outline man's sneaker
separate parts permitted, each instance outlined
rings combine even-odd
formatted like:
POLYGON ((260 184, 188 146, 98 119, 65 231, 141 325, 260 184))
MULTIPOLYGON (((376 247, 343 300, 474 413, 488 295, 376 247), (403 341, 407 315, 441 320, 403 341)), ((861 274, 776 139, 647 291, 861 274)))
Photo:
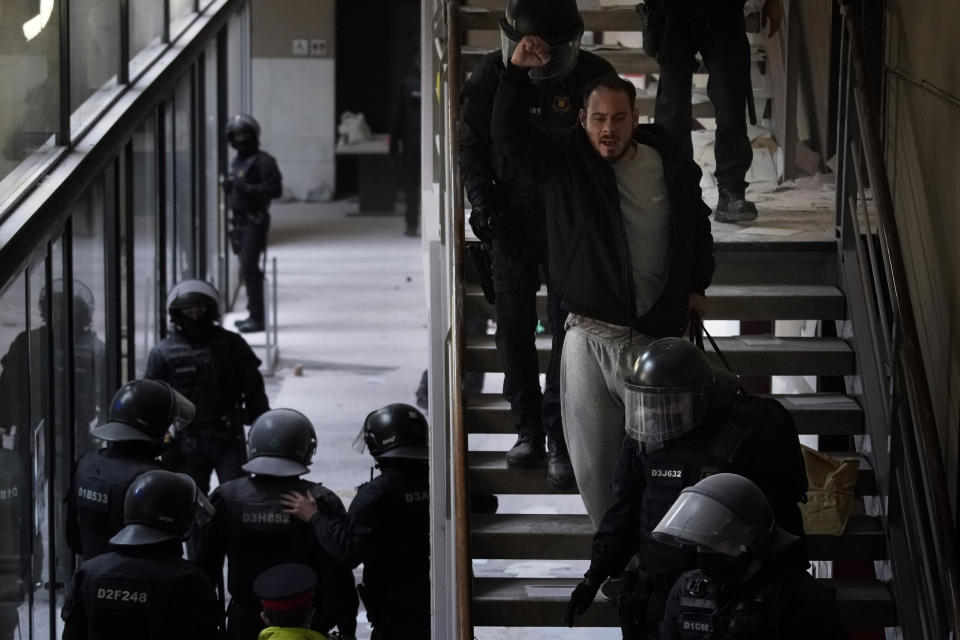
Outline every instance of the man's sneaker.
POLYGON ((548 439, 548 455, 547 478, 550 485, 557 490, 564 491, 572 489, 576 486, 575 475, 564 443, 548 439))
POLYGON ((543 436, 535 436, 521 432, 515 444, 506 454, 506 462, 509 467, 518 467, 531 468, 536 467, 541 460, 545 457, 544 440, 543 436))
POLYGON ((729 223, 753 221, 757 219, 758 215, 756 206, 750 201, 745 199, 744 193, 721 188, 719 192, 719 198, 717 207, 714 212, 714 220, 717 222, 729 223))
POLYGON ((236 327, 239 332, 244 333, 251 333, 264 331, 264 323, 253 318, 247 318, 247 319, 236 322, 236 327))

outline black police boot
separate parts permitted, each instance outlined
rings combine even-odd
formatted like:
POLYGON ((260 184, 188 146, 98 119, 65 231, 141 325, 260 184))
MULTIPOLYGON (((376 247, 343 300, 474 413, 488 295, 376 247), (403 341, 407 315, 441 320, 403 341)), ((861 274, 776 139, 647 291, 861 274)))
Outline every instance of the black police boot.
POLYGON ((515 444, 506 454, 506 462, 509 467, 515 467, 534 468, 545 457, 544 440, 543 436, 537 436, 527 433, 520 433, 515 444))
POLYGON ((720 187, 718 205, 714 212, 714 221, 719 222, 730 223, 752 221, 758 217, 758 211, 753 202, 746 200, 744 190, 737 190, 720 187))
POLYGON ((565 491, 574 488, 576 483, 573 470, 566 447, 564 442, 551 439, 548 438, 548 454, 547 479, 551 486, 558 490, 565 491))
POLYGON ((236 327, 239 332, 244 333, 251 333, 264 331, 264 322, 261 320, 257 320, 251 317, 247 318, 247 319, 236 322, 236 327))

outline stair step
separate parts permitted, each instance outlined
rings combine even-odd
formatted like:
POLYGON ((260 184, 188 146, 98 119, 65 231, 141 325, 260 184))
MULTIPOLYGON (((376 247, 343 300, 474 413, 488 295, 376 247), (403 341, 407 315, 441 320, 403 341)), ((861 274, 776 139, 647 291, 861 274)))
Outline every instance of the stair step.
MULTIPOLYGON (((710 287, 706 292, 710 305, 710 320, 840 320, 846 317, 845 295, 834 285, 716 285, 710 287)), ((467 285, 464 304, 466 315, 493 318, 495 309, 485 300, 479 284, 467 285)), ((545 286, 537 293, 537 309, 542 318, 546 316, 547 295, 545 286)))
MULTIPOLYGON (((471 518, 471 554, 475 558, 559 560, 589 560, 594 531, 588 516, 568 514, 501 514, 487 515, 473 514, 471 518)), ((880 524, 876 519, 864 515, 850 516, 844 535, 838 536, 812 535, 808 537, 810 560, 850 560, 871 561, 885 558, 885 542, 880 524)))
POLYGON ((767 242, 717 242, 714 246, 716 268, 712 280, 712 285, 781 284, 834 285, 838 282, 837 268, 838 264, 836 243, 827 241, 819 242, 810 241, 794 242, 771 241, 767 242))
MULTIPOLYGON (((473 582, 473 617, 475 626, 541 627, 562 625, 569 594, 579 580, 564 578, 476 578, 473 582)), ((835 589, 842 614, 849 626, 895 626, 897 622, 896 605, 886 586, 878 580, 839 580, 830 579, 823 581, 835 589)), ((577 627, 618 626, 614 603, 599 596, 597 600, 577 621, 577 627)))
MULTIPOLYGON (((797 394, 795 395, 773 395, 792 415, 799 433, 803 435, 813 434, 820 435, 855 435, 863 433, 863 414, 858 404, 852 397, 838 394, 797 394)), ((467 427, 470 433, 515 433, 514 422, 509 408, 509 404, 500 394, 467 394, 466 399, 466 417, 467 427)))
MULTIPOLYGON (((564 491, 555 490, 546 480, 545 462, 541 467, 531 469, 511 468, 506 465, 504 451, 469 451, 470 491, 475 494, 507 494, 527 495, 550 494, 578 494, 577 488, 564 491)), ((837 457, 855 457, 860 459, 859 474, 855 491, 857 496, 876 494, 876 482, 874 473, 864 458, 858 454, 850 452, 837 453, 827 452, 837 457)))
MULTIPOLYGON (((766 335, 722 337, 716 339, 719 348, 735 371, 742 375, 805 375, 836 376, 853 374, 855 370, 854 353, 844 340, 837 338, 785 338, 766 335)), ((471 371, 498 372, 502 370, 493 335, 469 336, 466 352, 466 370, 471 371)), ((536 336, 536 342, 540 372, 546 372, 551 346, 551 336, 536 336)), ((712 346, 707 345, 707 353, 717 366, 723 365, 713 352, 712 346)))
MULTIPOLYGON (((637 13, 633 7, 625 8, 620 7, 596 10, 584 10, 579 13, 583 19, 585 31, 642 31, 644 23, 643 18, 637 13)), ((499 30, 499 21, 504 15, 503 10, 480 10, 467 8, 461 11, 461 27, 468 30, 499 30)))

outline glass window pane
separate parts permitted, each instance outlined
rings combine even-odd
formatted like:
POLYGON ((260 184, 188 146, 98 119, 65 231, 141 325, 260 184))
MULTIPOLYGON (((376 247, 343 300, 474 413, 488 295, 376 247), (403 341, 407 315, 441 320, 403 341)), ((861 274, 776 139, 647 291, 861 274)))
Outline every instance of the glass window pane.
POLYGON ((132 80, 154 59, 159 55, 163 48, 161 41, 163 30, 163 2, 156 0, 129 0, 130 42, 130 50, 129 73, 132 80))
POLYGON ((31 611, 34 637, 42 637, 36 630, 49 630, 49 589, 43 587, 49 581, 50 548, 49 543, 49 501, 50 451, 48 445, 49 430, 51 426, 49 399, 50 376, 46 306, 41 304, 41 297, 46 298, 45 280, 46 276, 45 263, 41 261, 29 270, 30 287, 28 305, 30 318, 29 395, 31 407, 28 428, 24 433, 29 441, 30 481, 32 492, 32 503, 30 529, 33 547, 30 578, 33 594, 33 607, 31 611))
POLYGON ((186 26, 191 20, 194 9, 194 0, 169 0, 170 4, 170 28, 171 38, 175 38, 186 26))
POLYGON ((108 406, 111 394, 108 387, 106 354, 103 339, 106 333, 105 246, 105 231, 104 222, 108 214, 104 193, 104 182, 99 178, 74 207, 72 221, 74 294, 73 303, 73 324, 74 334, 75 454, 77 458, 96 446, 89 431, 100 421, 101 407, 108 406))
POLYGON ((219 103, 217 89, 217 43, 214 39, 207 48, 204 57, 204 131, 205 141, 202 147, 205 157, 205 198, 204 215, 206 250, 206 279, 218 287, 222 286, 221 265, 220 259, 223 217, 220 212, 219 158, 222 151, 218 148, 219 136, 219 103))
POLYGON ((70 48, 71 132, 76 133, 86 125, 103 109, 105 97, 116 90, 117 75, 120 55, 120 24, 119 3, 114 0, 70 0, 70 48))
MULTIPOLYGON (((50 296, 52 335, 54 350, 52 381, 54 396, 53 410, 55 435, 54 457, 56 466, 54 492, 54 505, 63 505, 69 487, 73 463, 69 432, 68 383, 67 361, 68 349, 67 316, 71 311, 72 306, 63 294, 65 289, 64 272, 64 244, 62 238, 58 238, 51 246, 51 262, 53 291, 54 295, 50 296)), ((73 556, 66 539, 66 509, 56 509, 54 513, 56 538, 54 547, 56 564, 56 583, 70 585, 74 569, 73 556)), ((64 601, 65 589, 58 589, 56 593, 56 617, 57 631, 54 637, 62 637, 63 624, 59 615, 64 601)))
POLYGON ((30 403, 23 400, 28 397, 29 347, 30 340, 27 332, 24 276, 19 276, 0 297, 0 376, 0 486, 14 498, 0 502, 0 587, 7 596, 0 601, 0 627, 7 637, 16 637, 18 624, 20 637, 29 637, 28 610, 26 591, 31 584, 29 547, 32 506, 29 483, 30 437, 30 403))
POLYGON ((178 280, 195 276, 194 225, 195 179, 193 135, 192 125, 193 109, 192 73, 186 75, 180 82, 175 91, 174 107, 175 169, 175 189, 178 280))
POLYGON ((53 148, 55 134, 58 128, 59 96, 59 3, 17 2, 0 2, 0 87, 4 87, 0 93, 0 205, 35 171, 53 148), (34 154, 41 149, 46 154, 34 154))
POLYGON ((135 335, 134 339, 135 373, 137 377, 143 376, 149 351, 159 338, 158 315, 162 311, 158 310, 157 256, 158 174, 157 120, 155 114, 139 126, 132 139, 133 157, 133 196, 134 200, 133 223, 134 261, 132 267, 134 290, 134 317, 135 335))

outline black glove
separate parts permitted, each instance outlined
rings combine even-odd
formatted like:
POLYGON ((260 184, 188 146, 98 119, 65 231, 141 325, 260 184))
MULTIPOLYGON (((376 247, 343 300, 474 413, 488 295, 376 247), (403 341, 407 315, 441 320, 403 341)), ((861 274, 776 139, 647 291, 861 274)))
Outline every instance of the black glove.
POLYGON ((248 195, 250 192, 250 185, 243 179, 233 179, 232 182, 231 188, 236 190, 239 193, 243 195, 248 195))
POLYGON ((498 211, 493 209, 482 207, 474 207, 470 214, 469 223, 476 237, 484 244, 492 244, 497 232, 497 228, 499 224, 502 214, 498 211))
POLYGON ((576 616, 581 615, 587 610, 594 600, 603 580, 593 577, 585 576, 585 579, 578 584, 572 593, 566 611, 564 621, 568 627, 573 627, 576 616))
POLYGON ((222 180, 222 185, 225 193, 229 194, 233 187, 235 182, 233 178, 229 176, 224 176, 222 180))

